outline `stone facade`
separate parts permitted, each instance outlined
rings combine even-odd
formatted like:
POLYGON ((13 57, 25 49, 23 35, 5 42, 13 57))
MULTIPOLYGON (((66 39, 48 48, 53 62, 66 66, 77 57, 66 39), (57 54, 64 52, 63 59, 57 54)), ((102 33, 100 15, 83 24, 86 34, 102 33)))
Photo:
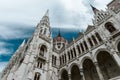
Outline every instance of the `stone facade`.
POLYGON ((120 6, 117 4, 120 4, 120 0, 114 0, 106 6, 108 6, 108 7, 106 11, 101 10, 101 11, 91 5, 92 8, 94 13, 93 25, 88 25, 88 27, 84 33, 80 32, 78 37, 75 39, 73 38, 68 44, 68 41, 61 36, 60 31, 58 35, 58 36, 53 39, 51 33, 50 29, 50 25, 48 11, 45 14, 36 28, 33 35, 31 37, 27 42, 26 44, 24 40, 23 42, 15 53, 10 60, 9 63, 3 71, 1 78, 1 80, 120 80, 120 6))

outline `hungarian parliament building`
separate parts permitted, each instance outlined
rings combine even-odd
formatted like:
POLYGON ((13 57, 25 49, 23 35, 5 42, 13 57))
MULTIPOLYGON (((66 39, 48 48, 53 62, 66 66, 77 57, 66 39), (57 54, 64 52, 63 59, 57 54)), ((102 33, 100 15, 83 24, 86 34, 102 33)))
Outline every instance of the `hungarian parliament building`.
POLYGON ((90 5, 94 13, 93 25, 88 25, 86 30, 84 32, 80 32, 79 31, 78 36, 75 40, 74 38, 69 42, 61 35, 60 30, 55 38, 52 38, 50 23, 49 16, 49 11, 47 11, 38 24, 33 34, 27 42, 23 41, 22 43, 13 55, 5 68, 2 73, 0 80, 120 80, 120 0, 114 0, 107 4, 107 9, 105 10, 100 10, 91 5, 90 5))

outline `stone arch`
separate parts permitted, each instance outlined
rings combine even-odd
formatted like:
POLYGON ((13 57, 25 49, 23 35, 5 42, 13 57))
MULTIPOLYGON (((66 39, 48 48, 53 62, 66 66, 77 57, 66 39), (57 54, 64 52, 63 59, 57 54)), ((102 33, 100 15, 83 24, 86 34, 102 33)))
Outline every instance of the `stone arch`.
POLYGON ((106 22, 105 24, 105 28, 111 33, 114 33, 112 32, 116 31, 116 29, 113 23, 109 21, 110 22, 106 22))
POLYGON ((44 56, 45 54, 46 52, 47 54, 47 46, 43 44, 39 46, 39 55, 44 56))
POLYGON ((71 73, 69 78, 71 78, 71 80, 82 80, 82 75, 81 77, 79 66, 77 64, 73 64, 71 67, 71 71, 70 69, 71 73))
POLYGON ((104 48, 101 48, 99 49, 95 52, 94 57, 94 58, 97 63, 97 56, 100 51, 105 51, 109 53, 110 53, 111 56, 111 52, 104 48))
POLYGON ((71 71, 71 70, 74 65, 78 66, 79 69, 79 65, 76 63, 72 63, 69 68, 68 72, 70 75, 71 71))
POLYGON ((89 58, 85 58, 83 61, 82 65, 83 69, 83 73, 84 73, 85 80, 99 80, 99 77, 97 72, 96 67, 93 61, 91 61, 93 60, 89 58))
POLYGON ((60 70, 60 76, 65 69, 67 72, 69 71, 65 68, 64 68, 60 70))
POLYGON ((83 57, 80 63, 80 69, 84 68, 83 67, 83 63, 85 59, 89 59, 92 60, 91 57, 87 56, 83 57))
POLYGON ((43 45, 45 47, 48 52, 48 47, 46 43, 40 43, 38 49, 40 49, 43 45))
POLYGON ((119 67, 112 56, 109 52, 110 51, 102 50, 98 52, 96 57, 97 59, 98 64, 102 73, 105 80, 108 80, 114 78, 118 76, 120 76, 120 68, 119 67))
POLYGON ((68 76, 68 72, 67 69, 63 68, 60 72, 60 79, 63 80, 69 80, 68 76))

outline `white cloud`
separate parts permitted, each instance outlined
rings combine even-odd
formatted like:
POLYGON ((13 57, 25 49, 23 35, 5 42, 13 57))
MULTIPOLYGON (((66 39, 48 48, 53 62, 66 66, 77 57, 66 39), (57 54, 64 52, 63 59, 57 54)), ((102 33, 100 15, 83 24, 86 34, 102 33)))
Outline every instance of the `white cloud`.
POLYGON ((12 46, 12 44, 4 42, 0 42, 0 56, 2 54, 7 55, 12 54, 13 50, 12 48, 8 48, 4 46, 12 46))
POLYGON ((6 39, 13 39, 22 38, 26 38, 30 36, 31 35, 27 34, 27 31, 31 29, 32 28, 28 29, 27 26, 23 26, 15 25, 12 26, 8 25, 0 25, 0 30, 1 34, 0 32, 0 37, 6 39), (24 27, 25 27, 25 28, 24 29, 24 27))
MULTIPOLYGON (((59 16, 53 17, 57 14, 61 16, 63 18, 61 19, 69 18, 61 15, 67 15, 71 16, 70 15, 69 13, 76 12, 73 14, 76 15, 75 13, 80 14, 80 16, 85 16, 85 20, 87 20, 83 22, 85 23, 89 23, 88 22, 87 18, 88 19, 92 17, 92 15, 90 16, 88 16, 88 14, 91 15, 90 14, 86 12, 91 9, 88 8, 89 5, 89 3, 87 7, 84 3, 83 5, 83 2, 90 3, 88 2, 91 1, 95 3, 91 3, 97 6, 96 7, 104 9, 106 4, 110 2, 112 0, 104 0, 106 1, 100 0, 74 0, 76 1, 72 0, 0 0, 0 9, 1 13, 0 18, 1 16, 0 21, 3 22, 8 22, 24 24, 31 25, 36 25, 44 14, 47 9, 50 9, 50 13, 52 24, 53 27, 55 23, 55 22, 52 21, 59 21, 59 17, 57 17, 59 16), (63 11, 59 9, 62 7, 65 9, 63 11), (61 13, 56 13, 56 11, 58 11, 61 13)), ((74 22, 72 23, 73 22, 69 23, 69 25, 73 25, 74 22)), ((69 19, 69 21, 74 21, 71 19, 69 19)), ((62 24, 62 23, 56 22, 58 23, 60 23, 56 25, 62 24)), ((83 27, 83 25, 81 24, 79 25, 83 27)), ((63 27, 65 26, 60 26, 63 27)), ((85 25, 84 27, 86 27, 85 25)))

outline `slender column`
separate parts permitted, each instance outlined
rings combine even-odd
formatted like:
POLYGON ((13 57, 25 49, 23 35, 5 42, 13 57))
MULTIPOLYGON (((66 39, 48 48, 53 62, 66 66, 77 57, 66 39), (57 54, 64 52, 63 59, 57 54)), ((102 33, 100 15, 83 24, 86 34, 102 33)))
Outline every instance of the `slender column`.
POLYGON ((85 80, 85 75, 84 77, 83 69, 80 69, 80 74, 82 78, 80 79, 85 80))
POLYGON ((73 80, 71 78, 71 74, 68 74, 68 76, 69 80, 73 80))
POLYGON ((98 44, 100 44, 100 43, 97 37, 95 36, 97 35, 94 36, 98 44))
POLYGON ((104 78, 98 65, 98 62, 94 62, 98 75, 100 80, 104 80, 104 78))
POLYGON ((76 57, 80 56, 79 55, 79 54, 78 50, 75 44, 74 46, 76 53, 76 57))
POLYGON ((114 59, 120 68, 120 57, 116 54, 118 53, 114 52, 113 53, 112 55, 114 59))
POLYGON ((91 47, 86 37, 85 40, 88 47, 88 51, 89 49, 90 51, 91 47))
POLYGON ((95 44, 92 38, 90 38, 94 48, 95 44))
POLYGON ((84 50, 85 53, 87 51, 85 46, 84 42, 82 43, 84 50))

